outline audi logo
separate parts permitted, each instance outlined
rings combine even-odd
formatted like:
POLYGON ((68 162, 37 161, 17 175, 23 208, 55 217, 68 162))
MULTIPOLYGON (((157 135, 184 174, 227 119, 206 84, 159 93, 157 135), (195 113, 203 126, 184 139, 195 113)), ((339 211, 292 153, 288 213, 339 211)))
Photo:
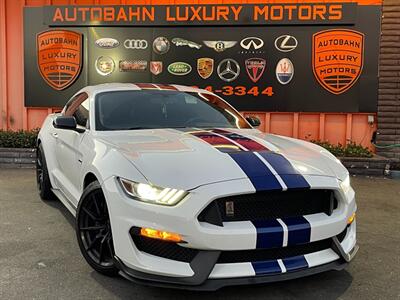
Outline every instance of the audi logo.
POLYGON ((124 47, 127 49, 145 49, 148 47, 148 43, 146 40, 132 39, 128 39, 124 41, 124 47))

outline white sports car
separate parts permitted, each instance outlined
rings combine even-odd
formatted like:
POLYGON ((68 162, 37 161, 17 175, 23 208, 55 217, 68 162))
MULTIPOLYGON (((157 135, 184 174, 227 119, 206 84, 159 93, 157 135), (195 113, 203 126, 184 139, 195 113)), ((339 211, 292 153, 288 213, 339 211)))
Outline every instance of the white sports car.
POLYGON ((108 275, 119 274, 133 281, 161 286, 203 290, 214 290, 227 285, 254 284, 295 278, 330 270, 342 270, 357 252, 355 215, 356 207, 354 191, 350 185, 349 174, 340 162, 327 151, 313 144, 296 139, 263 133, 253 127, 259 126, 259 120, 253 117, 245 118, 218 96, 205 90, 175 85, 143 84, 106 84, 86 87, 72 97, 61 112, 47 117, 39 134, 37 144, 37 179, 40 196, 49 200, 54 194, 76 217, 76 235, 83 256, 96 271, 108 275))

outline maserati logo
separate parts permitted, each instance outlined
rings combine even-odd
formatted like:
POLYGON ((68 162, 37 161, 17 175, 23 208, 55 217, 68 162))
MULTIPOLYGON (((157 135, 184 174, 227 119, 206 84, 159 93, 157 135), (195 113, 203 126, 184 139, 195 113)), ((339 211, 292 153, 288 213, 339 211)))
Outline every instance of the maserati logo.
POLYGON ((153 42, 153 51, 158 54, 164 54, 168 52, 170 48, 170 43, 168 39, 164 37, 157 37, 153 42))
POLYGON ((148 47, 148 43, 146 40, 140 39, 126 39, 124 42, 124 47, 127 49, 139 50, 143 50, 147 48, 148 47))
POLYGON ((229 82, 233 81, 239 76, 240 72, 240 67, 236 60, 230 59, 223 59, 219 64, 217 68, 217 73, 220 78, 221 79, 227 82, 229 82))
POLYGON ((203 79, 207 79, 208 78, 212 75, 214 68, 214 60, 211 58, 199 58, 197 61, 197 69, 198 73, 203 79))
POLYGON ((287 58, 282 58, 278 63, 276 67, 276 77, 279 82, 280 83, 284 85, 288 84, 292 79, 294 75, 294 67, 292 61, 287 58))
POLYGON ((362 71, 363 66, 364 46, 364 34, 353 30, 344 29, 338 30, 333 29, 319 32, 313 35, 312 58, 313 71, 317 80, 325 89, 334 94, 339 94, 343 93, 352 87, 358 79, 362 71))
POLYGON ((246 60, 245 61, 245 65, 247 73, 251 80, 255 83, 260 79, 263 74, 265 70, 266 65, 266 61, 265 59, 257 58, 251 58, 246 60))
POLYGON ((217 52, 222 52, 226 50, 227 49, 234 47, 237 43, 237 41, 203 41, 203 42, 207 47, 212 48, 217 52))
POLYGON ((65 30, 51 30, 37 34, 37 55, 39 72, 48 85, 57 90, 62 90, 68 87, 77 79, 82 67, 82 35, 76 32, 65 30))
POLYGON ((150 61, 150 72, 155 75, 160 75, 158 74, 162 73, 163 69, 163 63, 160 61, 150 61))
POLYGON ((293 36, 289 35, 282 35, 275 39, 275 45, 276 49, 282 52, 289 52, 293 50, 297 47, 298 43, 297 39, 293 36))
POLYGON ((99 48, 110 49, 115 48, 119 46, 119 41, 115 39, 111 38, 101 38, 97 40, 96 39, 95 43, 99 48))
POLYGON ((257 50, 263 47, 264 45, 264 41, 261 39, 257 37, 248 37, 240 41, 240 43, 241 47, 246 50, 251 50, 249 49, 257 50))

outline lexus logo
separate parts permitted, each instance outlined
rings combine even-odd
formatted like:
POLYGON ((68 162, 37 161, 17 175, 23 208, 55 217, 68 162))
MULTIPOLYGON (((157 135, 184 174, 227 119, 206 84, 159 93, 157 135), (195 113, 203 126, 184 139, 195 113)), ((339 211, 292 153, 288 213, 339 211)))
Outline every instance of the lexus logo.
POLYGON ((264 41, 261 39, 257 37, 247 37, 240 42, 241 47, 247 50, 249 50, 252 48, 255 50, 257 50, 263 47, 264 45, 264 41))
POLYGON ((289 35, 282 35, 275 39, 275 45, 276 49, 282 52, 289 52, 293 50, 297 47, 298 43, 297 39, 293 36, 289 35))
POLYGON ((148 47, 148 43, 146 40, 132 39, 128 39, 124 41, 124 47, 127 49, 145 49, 148 47))
POLYGON ((240 73, 240 67, 236 60, 230 59, 223 59, 219 64, 217 68, 217 73, 220 78, 225 81, 228 82, 234 81, 239 75, 240 73))

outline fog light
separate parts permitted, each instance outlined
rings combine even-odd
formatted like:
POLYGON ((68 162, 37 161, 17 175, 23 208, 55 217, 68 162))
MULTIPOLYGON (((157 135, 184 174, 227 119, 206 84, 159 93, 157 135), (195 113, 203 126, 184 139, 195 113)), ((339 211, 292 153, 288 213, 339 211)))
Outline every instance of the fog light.
POLYGON ((347 224, 350 225, 355 219, 356 215, 355 211, 348 219, 347 224))
POLYGON ((163 240, 165 241, 169 241, 178 243, 183 241, 181 236, 179 234, 175 233, 167 232, 149 228, 141 228, 140 231, 140 235, 143 236, 150 238, 163 240))

